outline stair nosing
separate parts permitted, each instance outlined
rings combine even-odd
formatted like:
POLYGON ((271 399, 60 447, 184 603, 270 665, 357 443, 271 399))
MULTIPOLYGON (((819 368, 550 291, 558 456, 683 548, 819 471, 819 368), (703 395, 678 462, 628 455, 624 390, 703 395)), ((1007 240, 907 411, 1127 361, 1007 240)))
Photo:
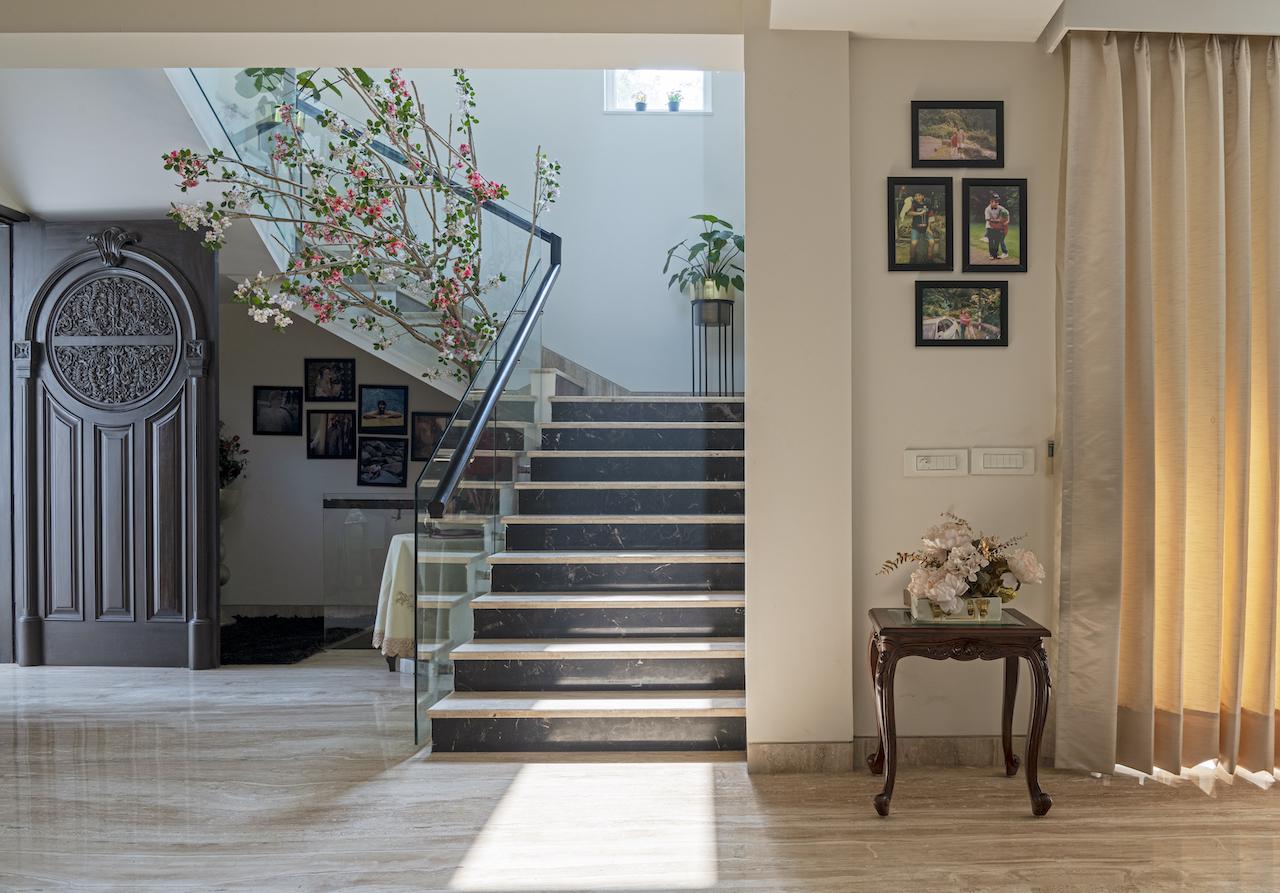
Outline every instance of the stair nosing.
POLYGON ((455 661, 563 660, 568 659, 593 660, 695 660, 699 659, 740 660, 745 656, 744 638, 740 637, 713 637, 699 638, 620 637, 616 638, 580 639, 490 639, 472 640, 453 649, 450 657, 455 661), (712 645, 719 647, 693 647, 712 645))
POLYGON ((557 395, 550 397, 553 402, 562 402, 631 403, 646 402, 659 403, 745 403, 745 396, 718 396, 682 395, 657 395, 629 394, 610 396, 586 395, 557 395))
POLYGON ((573 564, 745 564, 745 550, 671 550, 667 551, 637 550, 506 550, 488 555, 488 562, 494 565, 573 564))
POLYGON ((523 514, 502 516, 501 522, 508 525, 528 524, 533 525, 635 525, 658 524, 687 525, 745 525, 745 514, 732 514, 720 515, 708 514, 600 515, 574 514, 552 515, 523 514))
POLYGON ((485 719, 539 717, 548 718, 658 717, 745 717, 745 691, 624 691, 604 692, 452 692, 428 709, 432 719, 485 719), (513 706, 503 706, 504 700, 513 706))
POLYGON ((545 421, 539 425, 542 430, 553 429, 585 430, 604 429, 617 429, 638 430, 651 429, 694 430, 745 430, 745 422, 702 421, 668 421, 656 420, 648 421, 620 420, 612 421, 606 420, 574 421, 545 421))
POLYGON ((610 449, 594 450, 578 449, 566 450, 546 449, 524 450, 530 458, 745 458, 745 450, 614 450, 610 449))
POLYGON ((527 489, 745 489, 745 481, 603 481, 515 481, 514 486, 516 490, 527 489))
POLYGON ((475 610, 527 610, 592 609, 611 607, 650 608, 736 608, 745 606, 745 593, 708 591, 670 592, 610 592, 566 592, 552 593, 530 592, 523 593, 489 592, 477 597, 470 603, 475 610))

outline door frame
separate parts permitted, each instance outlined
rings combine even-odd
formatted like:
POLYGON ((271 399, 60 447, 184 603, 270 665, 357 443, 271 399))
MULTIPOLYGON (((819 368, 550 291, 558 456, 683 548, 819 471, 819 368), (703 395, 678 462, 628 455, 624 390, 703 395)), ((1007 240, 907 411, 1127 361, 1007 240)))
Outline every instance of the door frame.
MULTIPOLYGON (((0 652, 0 663, 13 663, 15 658, 14 620, 18 608, 14 598, 14 559, 12 534, 13 504, 12 429, 10 425, 5 436, 0 437, 0 468, 4 469, 3 480, 4 486, 0 486, 0 562, 5 568, 0 574, 0 652)), ((0 205, 0 307, 4 308, 0 316, 0 343, 11 344, 13 304, 13 237, 12 224, 28 222, 30 218, 22 212, 0 205)), ((9 347, 0 354, 0 405, 12 407, 12 353, 9 347)))

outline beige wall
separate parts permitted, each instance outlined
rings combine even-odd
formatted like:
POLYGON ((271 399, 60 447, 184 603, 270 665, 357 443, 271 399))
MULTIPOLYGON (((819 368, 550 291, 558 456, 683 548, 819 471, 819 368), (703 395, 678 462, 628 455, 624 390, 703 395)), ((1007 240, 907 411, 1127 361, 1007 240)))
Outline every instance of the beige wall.
MULTIPOLYGON (((1055 262, 1058 168, 1063 103, 1062 64, 1033 45, 855 40, 851 41, 853 328, 849 345, 853 358, 853 530, 851 554, 854 586, 856 735, 875 735, 867 670, 862 669, 868 607, 899 604, 906 573, 887 578, 872 575, 883 559, 911 545, 943 509, 950 509, 992 532, 1007 535, 1028 533, 1027 545, 1046 561, 1051 558, 1053 489, 1044 461, 1045 446, 1055 427, 1055 262), (1003 99, 1006 113, 1006 166, 1002 171, 949 169, 917 170, 925 176, 954 176, 958 209, 962 176, 1027 177, 1030 209, 1029 272, 1004 275, 1010 282, 1010 345, 1006 348, 914 348, 914 283, 917 278, 984 278, 977 274, 886 273, 886 176, 910 174, 909 101, 926 99, 1003 99), (907 447, 1031 446, 1038 449, 1036 477, 904 478, 901 452, 907 447)), ((898 725, 902 735, 987 735, 999 733, 999 666, 905 661, 897 677, 898 725)), ((1015 605, 1043 623, 1050 620, 1050 587, 1024 588, 1015 605)))
POLYGON ((849 742, 852 734, 853 643, 849 549, 853 520, 848 450, 851 439, 850 275, 849 42, 845 33, 767 31, 767 4, 752 2, 745 39, 746 80, 747 278, 751 284, 747 322, 746 531, 748 740, 752 745, 793 742, 849 742))

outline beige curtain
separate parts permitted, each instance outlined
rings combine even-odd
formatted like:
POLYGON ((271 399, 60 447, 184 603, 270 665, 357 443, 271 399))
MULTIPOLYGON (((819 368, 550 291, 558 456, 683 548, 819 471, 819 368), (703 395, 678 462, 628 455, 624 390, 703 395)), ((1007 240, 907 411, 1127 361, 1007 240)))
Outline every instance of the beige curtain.
POLYGON ((1058 258, 1060 310, 1060 556, 1056 750, 1058 765, 1109 772, 1115 764, 1174 772, 1215 759, 1226 770, 1274 771, 1280 718, 1277 610, 1280 435, 1280 76, 1277 39, 1072 33, 1067 46, 1068 105, 1064 143, 1058 258))

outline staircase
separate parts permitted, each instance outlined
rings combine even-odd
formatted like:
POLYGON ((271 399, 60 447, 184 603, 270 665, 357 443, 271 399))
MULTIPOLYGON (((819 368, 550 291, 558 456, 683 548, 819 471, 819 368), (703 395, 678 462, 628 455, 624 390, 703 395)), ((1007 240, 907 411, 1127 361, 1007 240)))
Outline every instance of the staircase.
POLYGON ((501 518, 506 549, 487 556, 491 590, 471 601, 474 637, 452 650, 454 690, 429 709, 434 751, 548 751, 741 750, 745 748, 744 649, 744 408, 742 399, 663 396, 599 397, 551 396, 551 420, 538 425, 539 448, 525 451, 530 479, 514 482, 517 513, 501 518))

